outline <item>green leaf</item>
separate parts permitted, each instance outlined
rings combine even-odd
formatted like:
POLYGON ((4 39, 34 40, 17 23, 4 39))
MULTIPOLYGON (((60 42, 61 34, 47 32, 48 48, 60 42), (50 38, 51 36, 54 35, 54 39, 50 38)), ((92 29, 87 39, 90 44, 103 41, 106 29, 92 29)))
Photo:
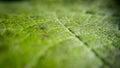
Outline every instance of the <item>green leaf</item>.
POLYGON ((120 36, 120 32, 118 29, 118 18, 114 16, 116 10, 112 8, 108 8, 108 7, 107 3, 102 0, 95 0, 92 2, 89 0, 74 0, 76 1, 70 0, 43 0, 45 1, 38 0, 34 0, 36 1, 32 1, 8 2, 1 2, 0 5, 0 68, 112 68, 119 68, 120 66, 120 36))

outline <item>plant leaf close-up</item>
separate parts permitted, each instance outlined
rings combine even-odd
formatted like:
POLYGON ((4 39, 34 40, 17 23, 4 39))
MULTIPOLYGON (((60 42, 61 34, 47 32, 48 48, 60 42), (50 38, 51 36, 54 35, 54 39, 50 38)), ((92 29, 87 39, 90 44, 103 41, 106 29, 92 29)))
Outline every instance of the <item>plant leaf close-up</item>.
POLYGON ((20 1, 12 0, 3 0, 1 1, 0 2, 0 68, 120 68, 120 33, 119 26, 120 20, 119 5, 116 5, 115 2, 109 0, 103 1, 105 0, 92 0, 94 1, 88 0, 18 0, 20 1))

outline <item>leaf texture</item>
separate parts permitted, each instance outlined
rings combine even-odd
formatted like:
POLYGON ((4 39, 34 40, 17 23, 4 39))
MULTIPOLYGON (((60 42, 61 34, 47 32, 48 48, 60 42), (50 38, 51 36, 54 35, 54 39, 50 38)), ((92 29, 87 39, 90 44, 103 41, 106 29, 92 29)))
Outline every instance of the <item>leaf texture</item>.
POLYGON ((82 1, 84 0, 76 0, 72 2, 72 0, 47 0, 43 1, 39 0, 34 1, 9 2, 1 2, 0 5, 0 68, 119 68, 120 66, 120 37, 120 33, 118 29, 118 18, 113 16, 116 10, 113 10, 107 7, 106 2, 105 4, 103 0, 95 0, 92 2, 88 0, 82 1))

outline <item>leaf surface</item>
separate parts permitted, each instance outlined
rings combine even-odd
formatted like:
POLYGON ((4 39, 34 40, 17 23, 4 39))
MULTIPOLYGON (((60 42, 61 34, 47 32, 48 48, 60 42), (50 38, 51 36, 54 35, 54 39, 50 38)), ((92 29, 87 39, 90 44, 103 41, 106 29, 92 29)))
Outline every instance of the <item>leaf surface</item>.
POLYGON ((106 4, 101 1, 98 0, 91 2, 89 0, 83 1, 84 0, 79 1, 75 0, 77 2, 72 2, 72 0, 53 0, 49 0, 43 1, 35 0, 34 2, 32 1, 15 2, 7 3, 1 2, 0 5, 0 68, 111 68, 111 67, 115 68, 119 68, 120 62, 119 64, 120 58, 120 33, 118 29, 118 22, 116 17, 112 16, 115 12, 108 8, 106 4))

